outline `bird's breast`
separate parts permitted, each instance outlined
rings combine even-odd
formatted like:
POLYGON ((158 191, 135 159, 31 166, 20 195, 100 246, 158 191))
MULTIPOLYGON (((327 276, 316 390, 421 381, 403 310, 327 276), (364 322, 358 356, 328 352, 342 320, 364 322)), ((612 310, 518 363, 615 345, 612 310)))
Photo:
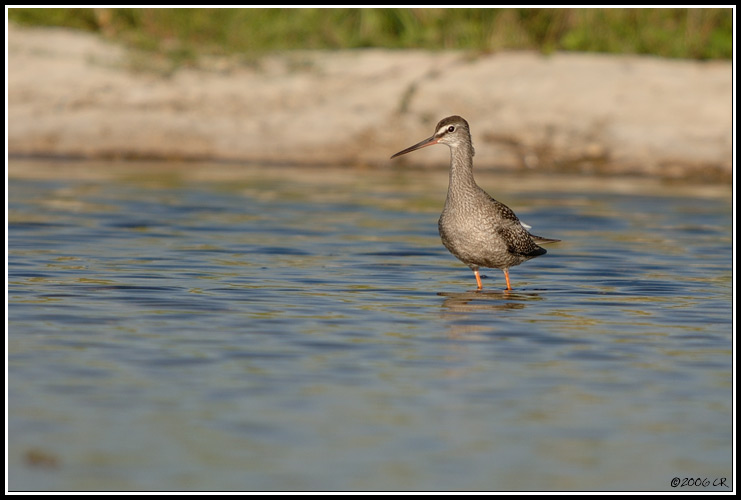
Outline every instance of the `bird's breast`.
POLYGON ((492 225, 492 221, 483 214, 476 212, 469 212, 453 209, 443 210, 438 223, 439 233, 444 246, 454 255, 467 264, 485 265, 491 256, 506 252, 506 242, 499 237, 492 225))

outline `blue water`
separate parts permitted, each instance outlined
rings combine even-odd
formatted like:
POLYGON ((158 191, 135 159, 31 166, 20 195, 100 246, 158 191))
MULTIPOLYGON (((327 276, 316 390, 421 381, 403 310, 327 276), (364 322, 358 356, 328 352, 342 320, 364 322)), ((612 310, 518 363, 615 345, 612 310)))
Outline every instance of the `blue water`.
POLYGON ((502 271, 484 269, 484 290, 478 293, 473 274, 440 245, 436 223, 445 195, 447 172, 217 165, 57 164, 11 161, 8 184, 8 489, 13 490, 220 490, 732 491, 733 419, 733 211, 731 186, 693 186, 627 179, 584 179, 479 173, 479 183, 543 236, 563 239, 545 255, 510 270, 513 292, 505 292, 502 271))

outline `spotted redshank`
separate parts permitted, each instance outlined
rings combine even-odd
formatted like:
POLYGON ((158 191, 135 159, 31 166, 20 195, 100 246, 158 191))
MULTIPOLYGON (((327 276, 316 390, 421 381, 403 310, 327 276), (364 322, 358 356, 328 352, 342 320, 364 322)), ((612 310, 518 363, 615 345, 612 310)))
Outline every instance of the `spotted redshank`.
POLYGON ((560 241, 529 234, 530 227, 522 223, 510 208, 494 199, 475 183, 473 172, 473 162, 474 150, 467 121, 459 116, 450 116, 440 121, 437 125, 433 136, 395 154, 392 158, 435 144, 446 144, 451 150, 451 162, 446 202, 438 223, 439 232, 444 246, 456 257, 472 269, 476 278, 478 289, 482 289, 479 267, 498 268, 504 272, 507 290, 511 289, 508 269, 547 252, 538 245, 560 241))

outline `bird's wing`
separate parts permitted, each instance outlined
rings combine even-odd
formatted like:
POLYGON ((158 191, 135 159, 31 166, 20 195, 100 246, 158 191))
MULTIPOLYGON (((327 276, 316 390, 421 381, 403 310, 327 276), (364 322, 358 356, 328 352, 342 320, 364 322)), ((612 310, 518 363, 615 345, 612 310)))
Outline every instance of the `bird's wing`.
POLYGON ((501 216, 503 224, 502 230, 507 232, 514 231, 519 235, 520 234, 520 229, 523 229, 525 233, 529 235, 535 244, 544 244, 562 241, 561 240, 548 238, 531 234, 529 231, 533 227, 522 222, 510 208, 490 196, 489 198, 496 207, 497 211, 501 216), (510 228, 510 226, 520 226, 515 228, 510 228))

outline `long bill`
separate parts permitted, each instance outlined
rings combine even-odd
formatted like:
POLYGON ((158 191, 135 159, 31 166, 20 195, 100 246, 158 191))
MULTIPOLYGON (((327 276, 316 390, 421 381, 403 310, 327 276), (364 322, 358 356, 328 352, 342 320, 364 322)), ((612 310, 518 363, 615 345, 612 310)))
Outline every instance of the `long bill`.
POLYGON ((437 144, 440 139, 435 136, 433 136, 420 142, 391 156, 391 159, 425 147, 437 144))

